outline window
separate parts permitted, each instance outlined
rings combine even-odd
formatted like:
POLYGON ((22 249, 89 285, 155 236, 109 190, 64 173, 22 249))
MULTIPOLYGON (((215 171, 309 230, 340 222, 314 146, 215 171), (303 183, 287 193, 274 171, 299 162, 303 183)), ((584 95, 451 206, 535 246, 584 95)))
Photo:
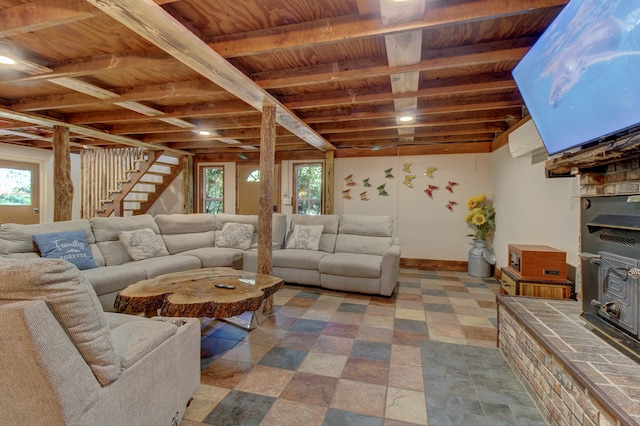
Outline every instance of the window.
POLYGON ((295 213, 311 215, 318 215, 322 213, 323 174, 323 170, 322 163, 315 163, 305 164, 301 163, 294 165, 294 184, 296 200, 295 207, 295 213))
POLYGON ((7 168, 0 168, 0 205, 11 206, 27 206, 31 205, 31 186, 32 178, 30 170, 26 170, 7 168))
POLYGON ((223 176, 223 167, 203 167, 203 174, 204 182, 203 180, 204 195, 203 199, 204 203, 203 210, 206 213, 217 214, 223 212, 224 205, 223 176))
POLYGON ((246 180, 248 182, 260 182, 260 170, 258 169, 253 171, 248 175, 248 176, 246 180))

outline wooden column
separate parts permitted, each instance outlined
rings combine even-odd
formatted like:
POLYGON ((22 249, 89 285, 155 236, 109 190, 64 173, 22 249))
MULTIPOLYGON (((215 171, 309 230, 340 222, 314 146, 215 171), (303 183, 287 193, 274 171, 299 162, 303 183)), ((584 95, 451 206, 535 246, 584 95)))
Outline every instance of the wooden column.
POLYGON ((181 160, 183 163, 183 190, 184 198, 183 213, 192 213, 195 211, 194 200, 194 161, 192 156, 184 156, 181 160))
POLYGON ((70 172, 71 167, 70 162, 70 151, 69 128, 61 126, 54 126, 54 135, 52 144, 54 156, 54 221, 63 221, 72 219, 72 206, 74 189, 70 172))
MULTIPOLYGON (((276 110, 275 106, 264 106, 263 111, 261 129, 260 158, 260 191, 258 228, 258 273, 267 275, 271 275, 273 269, 272 254, 272 236, 273 192, 275 147, 276 124, 275 117, 276 110)), ((269 296, 265 301, 263 313, 267 314, 273 312, 273 297, 269 296)))
POLYGON ((325 154, 324 180, 325 192, 324 214, 334 214, 334 151, 327 151, 325 154))

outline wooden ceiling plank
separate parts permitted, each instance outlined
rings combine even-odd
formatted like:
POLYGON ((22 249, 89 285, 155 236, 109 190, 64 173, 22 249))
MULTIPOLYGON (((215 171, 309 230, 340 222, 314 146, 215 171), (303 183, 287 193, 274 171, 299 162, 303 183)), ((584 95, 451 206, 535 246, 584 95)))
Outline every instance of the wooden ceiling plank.
POLYGON ((478 64, 486 64, 519 61, 535 42, 534 38, 526 37, 522 39, 488 43, 481 46, 466 46, 422 52, 422 60, 418 64, 390 67, 384 58, 379 58, 320 65, 282 71, 261 72, 252 74, 253 80, 262 87, 266 89, 273 89, 285 87, 293 87, 350 80, 383 76, 395 73, 416 71, 423 72, 460 67, 467 67, 478 64))
POLYGON ((266 105, 276 106, 276 121, 313 146, 323 151, 335 149, 332 145, 299 119, 272 96, 210 48, 207 44, 190 32, 162 8, 152 3, 138 0, 87 0, 102 11, 194 70, 204 77, 209 79, 259 111, 266 105))
POLYGON ((394 94, 389 91, 387 86, 381 87, 380 86, 348 91, 343 90, 313 94, 281 96, 281 99, 287 107, 294 110, 343 105, 347 104, 352 105, 363 103, 386 101, 408 97, 426 97, 469 94, 475 92, 483 92, 500 91, 518 89, 510 73, 502 73, 498 74, 469 76, 458 78, 431 80, 423 81, 421 88, 414 93, 404 93, 394 94))
POLYGON ((83 0, 41 0, 34 2, 20 5, 0 10, 0 22, 2 22, 2 26, 0 30, 0 38, 6 38, 30 32, 32 32, 93 17, 96 12, 95 8, 89 5, 83 0))
MULTIPOLYGON (((0 117, 13 120, 17 120, 30 123, 35 125, 48 127, 61 126, 67 127, 71 132, 82 135, 123 145, 138 147, 156 150, 160 148, 151 144, 145 143, 135 139, 117 135, 112 135, 89 127, 76 125, 48 117, 18 112, 0 107, 0 117)), ((172 150, 173 153, 180 155, 192 155, 190 152, 178 150, 172 150)))
MULTIPOLYGON (((233 115, 232 116, 255 113, 256 109, 252 109, 245 103, 238 100, 233 101, 217 102, 209 102, 198 104, 191 104, 174 107, 168 107, 164 109, 165 117, 192 118, 203 117, 233 115)), ((146 121, 150 118, 128 111, 110 111, 108 112, 93 112, 68 114, 67 119, 70 123, 75 124, 110 123, 125 122, 133 122, 142 120, 146 121)))
MULTIPOLYGON (((472 2, 432 2, 427 6, 422 20, 398 23, 384 27, 377 12, 357 17, 335 18, 287 25, 274 28, 255 30, 240 34, 220 36, 208 39, 209 45, 225 58, 248 56, 284 50, 306 47, 408 31, 425 29, 454 24, 504 17, 529 12, 533 10, 564 6, 569 0, 531 0, 515 1, 493 0, 476 0, 472 2)), ((365 6, 360 13, 367 13, 369 8, 365 6)))
MULTIPOLYGON (((130 88, 115 88, 109 90, 119 96, 119 101, 155 101, 187 96, 204 95, 215 95, 224 92, 208 80, 195 80, 172 83, 166 83, 130 88)), ((110 100, 97 100, 93 97, 77 93, 63 94, 29 98, 22 98, 10 104, 11 108, 16 111, 29 112, 51 109, 77 108, 81 107, 107 105, 112 104, 110 100)))

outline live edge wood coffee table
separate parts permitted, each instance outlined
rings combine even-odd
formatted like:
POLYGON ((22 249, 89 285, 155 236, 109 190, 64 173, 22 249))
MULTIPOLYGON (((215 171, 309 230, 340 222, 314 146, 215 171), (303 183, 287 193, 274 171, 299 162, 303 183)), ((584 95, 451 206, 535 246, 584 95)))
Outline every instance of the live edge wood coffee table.
POLYGON ((162 275, 130 285, 117 295, 114 305, 115 310, 122 313, 136 314, 142 313, 172 317, 177 316, 227 319, 237 325, 250 329, 255 328, 273 308, 272 295, 283 286, 284 282, 281 278, 222 267, 208 268, 162 275), (248 321, 236 317, 247 311, 253 311, 252 319, 248 321), (261 315, 257 311, 266 298, 268 300, 261 315))

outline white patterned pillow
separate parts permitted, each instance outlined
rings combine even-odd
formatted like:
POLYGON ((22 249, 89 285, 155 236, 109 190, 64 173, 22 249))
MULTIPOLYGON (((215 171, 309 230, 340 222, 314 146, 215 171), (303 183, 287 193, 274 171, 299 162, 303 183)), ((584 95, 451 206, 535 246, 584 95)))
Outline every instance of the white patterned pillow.
POLYGON ((292 248, 314 250, 318 250, 321 237, 324 229, 324 225, 304 225, 296 224, 292 233, 287 241, 286 248, 292 248))
POLYGON ((118 237, 120 241, 124 246, 126 250, 133 260, 141 260, 149 258, 169 255, 165 245, 161 237, 155 233, 151 228, 144 228, 143 229, 131 231, 123 231, 118 234, 118 237))
POLYGON ((216 246, 220 247, 240 249, 241 250, 247 250, 251 247, 254 231, 254 226, 250 224, 232 223, 225 223, 216 242, 216 246))

